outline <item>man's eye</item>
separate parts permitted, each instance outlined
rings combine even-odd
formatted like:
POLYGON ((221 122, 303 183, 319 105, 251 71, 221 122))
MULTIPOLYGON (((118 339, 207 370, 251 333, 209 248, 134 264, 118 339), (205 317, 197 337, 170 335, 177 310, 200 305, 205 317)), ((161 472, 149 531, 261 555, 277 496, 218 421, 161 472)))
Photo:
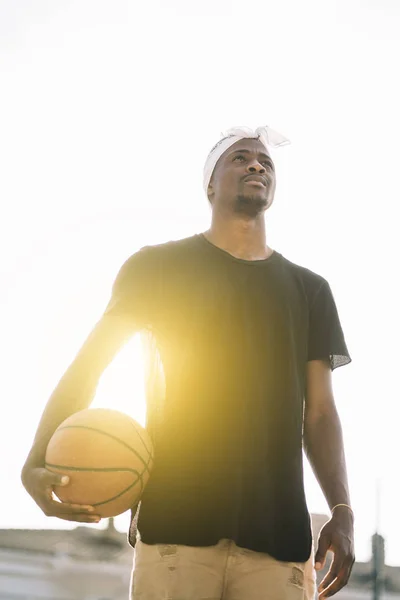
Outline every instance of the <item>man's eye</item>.
POLYGON ((241 159, 245 160, 245 157, 242 155, 238 155, 234 158, 234 162, 235 161, 239 159, 241 159))

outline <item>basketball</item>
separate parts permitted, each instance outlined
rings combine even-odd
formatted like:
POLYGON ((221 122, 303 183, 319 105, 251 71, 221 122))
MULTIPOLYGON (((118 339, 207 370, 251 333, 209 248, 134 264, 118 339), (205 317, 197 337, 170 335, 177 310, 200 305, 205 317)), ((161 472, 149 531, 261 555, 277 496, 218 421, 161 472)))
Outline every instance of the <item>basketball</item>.
POLYGON ((53 489, 60 501, 77 504, 93 505, 96 513, 103 517, 114 517, 124 512, 137 504, 148 481, 153 464, 153 448, 150 436, 144 428, 128 415, 115 410, 98 408, 82 410, 67 418, 57 429, 50 440, 46 452, 46 469, 69 476, 70 480, 66 486, 58 486, 53 489))

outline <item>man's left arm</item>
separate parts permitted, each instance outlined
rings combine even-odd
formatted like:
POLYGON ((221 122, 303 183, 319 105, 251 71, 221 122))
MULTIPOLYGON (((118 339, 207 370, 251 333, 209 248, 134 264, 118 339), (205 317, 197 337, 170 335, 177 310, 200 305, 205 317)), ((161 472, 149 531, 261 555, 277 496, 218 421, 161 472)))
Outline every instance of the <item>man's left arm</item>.
POLYGON ((317 570, 323 568, 328 550, 333 551, 334 557, 330 569, 318 588, 320 598, 325 598, 333 595, 347 584, 355 558, 354 553, 353 512, 348 508, 350 502, 341 423, 336 409, 332 387, 331 367, 328 361, 320 360, 312 360, 307 363, 307 379, 304 420, 304 446, 306 454, 331 510, 334 509, 331 518, 321 530, 315 557, 315 566, 317 570))

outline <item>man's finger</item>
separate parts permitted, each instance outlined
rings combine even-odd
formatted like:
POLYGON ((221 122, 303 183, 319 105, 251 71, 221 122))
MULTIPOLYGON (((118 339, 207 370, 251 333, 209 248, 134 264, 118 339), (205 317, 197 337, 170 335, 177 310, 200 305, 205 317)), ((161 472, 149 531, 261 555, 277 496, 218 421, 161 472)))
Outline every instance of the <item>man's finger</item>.
POLYGON ((47 488, 45 496, 45 500, 43 503, 46 508, 45 512, 54 510, 56 514, 61 513, 59 512, 66 513, 68 512, 73 513, 88 513, 90 514, 95 512, 94 506, 88 505, 82 505, 63 502, 56 501, 53 497, 53 493, 51 488, 47 488))
POLYGON ((46 503, 44 511, 47 516, 52 516, 67 520, 86 522, 100 522, 101 516, 95 513, 94 507, 90 506, 71 504, 56 501, 52 499, 46 503))
POLYGON ((340 561, 335 557, 332 563, 328 572, 324 578, 319 585, 318 590, 320 592, 320 596, 325 597, 328 589, 339 576, 342 571, 342 567, 343 565, 342 561, 340 561))
POLYGON ((331 544, 331 540, 329 535, 322 533, 319 538, 318 543, 318 547, 316 552, 314 561, 315 563, 315 569, 318 570, 322 569, 325 566, 326 556, 331 544))
POLYGON ((56 515, 61 514, 80 514, 78 513, 86 514, 89 516, 95 516, 95 508, 90 505, 82 505, 63 502, 59 502, 50 497, 48 504, 49 509, 55 513, 56 515))
POLYGON ((54 516, 63 520, 70 521, 86 523, 90 524, 90 523, 94 524, 100 522, 101 518, 99 515, 91 515, 75 513, 74 514, 68 513, 58 514, 54 516))
POLYGON ((352 570, 355 560, 356 559, 352 556, 351 556, 347 558, 343 564, 343 587, 348 584, 352 570))
POLYGON ((335 594, 346 585, 349 577, 348 568, 342 568, 339 573, 337 577, 328 585, 326 585, 324 590, 320 594, 320 598, 327 598, 332 596, 335 594))
POLYGON ((63 486, 68 485, 69 481, 69 477, 67 475, 63 475, 59 473, 55 473, 47 469, 41 469, 41 477, 45 484, 49 486, 63 486))

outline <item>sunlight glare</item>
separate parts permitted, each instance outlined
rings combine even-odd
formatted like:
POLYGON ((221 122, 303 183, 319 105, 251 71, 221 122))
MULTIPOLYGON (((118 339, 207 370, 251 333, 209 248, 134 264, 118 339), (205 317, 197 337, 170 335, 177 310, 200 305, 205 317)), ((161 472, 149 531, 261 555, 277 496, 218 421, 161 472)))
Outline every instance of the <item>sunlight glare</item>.
POLYGON ((90 408, 110 408, 121 411, 135 419, 144 427, 146 419, 146 409, 144 379, 144 363, 140 335, 135 335, 123 348, 106 370, 100 379, 95 397, 90 408))

